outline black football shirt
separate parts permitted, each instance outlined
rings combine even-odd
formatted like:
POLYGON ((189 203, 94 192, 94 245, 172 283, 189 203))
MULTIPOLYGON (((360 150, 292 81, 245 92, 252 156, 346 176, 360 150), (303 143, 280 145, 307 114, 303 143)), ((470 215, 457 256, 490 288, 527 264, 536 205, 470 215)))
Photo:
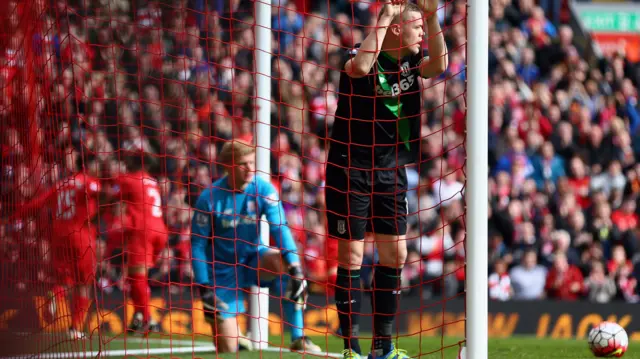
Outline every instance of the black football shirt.
POLYGON ((344 70, 344 64, 358 52, 358 46, 350 50, 344 60, 338 92, 338 103, 331 135, 328 159, 330 163, 345 167, 367 169, 392 169, 417 161, 420 145, 421 115, 421 91, 419 65, 423 58, 423 53, 398 60, 394 59, 385 52, 381 52, 370 72, 362 78, 351 78, 344 70))

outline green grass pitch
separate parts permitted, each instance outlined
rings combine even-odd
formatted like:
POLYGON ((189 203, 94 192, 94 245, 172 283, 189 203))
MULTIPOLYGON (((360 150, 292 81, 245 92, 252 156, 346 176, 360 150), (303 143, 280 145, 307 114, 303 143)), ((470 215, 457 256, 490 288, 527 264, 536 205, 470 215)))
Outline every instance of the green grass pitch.
MULTIPOLYGON (((121 335, 117 337, 106 337, 62 343, 47 349, 50 353, 65 353, 65 358, 95 358, 98 351, 103 358, 127 359, 140 358, 184 359, 191 358, 211 359, 216 358, 229 359, 234 358, 249 359, 327 358, 327 355, 305 355, 290 352, 286 349, 288 345, 288 334, 283 339, 279 337, 270 337, 270 351, 241 352, 234 354, 217 355, 210 350, 203 351, 212 344, 206 337, 198 337, 175 335, 158 335, 146 338, 121 335), (280 342, 285 349, 278 350, 280 342), (194 354, 193 347, 199 348, 194 354)), ((489 359, 587 359, 593 357, 589 351, 585 340, 562 340, 542 339, 531 337, 515 337, 502 339, 491 339, 489 343, 489 359)), ((399 347, 406 350, 412 358, 437 359, 453 359, 457 357, 460 339, 436 337, 415 336, 399 339, 399 347)), ((333 355, 338 354, 342 348, 342 340, 331 336, 325 337, 313 337, 314 341, 333 355)), ((624 358, 640 358, 640 349, 636 349, 635 343, 632 342, 624 358)), ((371 341, 363 340, 361 344, 365 348, 369 347, 371 341)), ((51 354, 51 359, 59 357, 55 354, 51 354)))

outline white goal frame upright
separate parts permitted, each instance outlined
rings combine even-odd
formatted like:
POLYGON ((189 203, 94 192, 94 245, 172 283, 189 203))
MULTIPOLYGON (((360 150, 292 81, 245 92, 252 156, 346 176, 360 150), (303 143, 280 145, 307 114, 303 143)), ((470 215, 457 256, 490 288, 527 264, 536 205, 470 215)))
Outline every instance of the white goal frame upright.
POLYGON ((467 78, 466 155, 466 184, 465 189, 466 209, 466 303, 466 359, 488 359, 488 182, 488 78, 488 46, 489 28, 488 24, 489 10, 488 0, 467 0, 467 65, 466 74, 467 78))
MULTIPOLYGON (((488 207, 488 36, 488 20, 489 8, 487 0, 467 0, 467 88, 466 97, 467 101, 466 184, 465 190, 466 208, 466 259, 466 359, 488 359, 488 273, 487 225, 488 207)), ((269 180, 270 172, 270 163, 271 123, 270 119, 271 75, 271 18, 272 0, 257 0, 255 4, 256 24, 255 28, 256 96, 257 113, 256 124, 256 170, 259 175, 269 180)), ((269 290, 265 288, 253 287, 250 303, 250 322, 251 338, 256 349, 263 349, 268 347, 269 290)), ((268 245, 269 241, 268 223, 263 218, 261 225, 262 243, 268 245)))
MULTIPOLYGON (((256 105, 257 109, 256 124, 256 173, 270 182, 271 109, 271 71, 272 49, 271 16, 272 18, 271 0, 256 0, 255 5, 255 49, 254 53, 256 77, 256 105)), ((250 301, 250 323, 251 339, 255 349, 264 349, 268 347, 269 331, 269 289, 255 286, 251 288, 250 301)), ((263 215, 260 227, 262 245, 269 245, 269 224, 263 215)))

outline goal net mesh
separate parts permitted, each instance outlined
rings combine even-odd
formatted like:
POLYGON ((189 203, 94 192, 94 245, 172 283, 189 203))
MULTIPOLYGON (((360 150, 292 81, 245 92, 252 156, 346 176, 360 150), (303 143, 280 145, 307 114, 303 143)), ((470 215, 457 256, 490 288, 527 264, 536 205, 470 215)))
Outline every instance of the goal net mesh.
MULTIPOLYGON (((255 0, 99 0, 25 1, 2 1, 0 32, 0 119, 2 154, 0 249, 3 256, 0 286, 0 331, 17 353, 67 353, 67 358, 86 355, 179 357, 211 355, 213 333, 204 316, 191 262, 191 223, 199 193, 226 174, 219 157, 223 143, 240 139, 256 144, 258 116, 256 77, 255 0), (127 212, 155 200, 147 196, 142 204, 112 193, 122 175, 131 174, 130 162, 143 162, 157 188, 159 207, 167 241, 155 250, 147 277, 137 277, 129 263, 132 220, 148 217, 127 212), (149 289, 149 321, 157 324, 155 333, 143 338, 127 331, 136 318, 139 287, 131 278, 144 278, 149 289), (63 240, 67 209, 82 206, 85 247, 76 244, 76 233, 63 240), (79 181, 78 172, 96 180, 101 189, 92 197, 87 181, 74 200, 59 195, 79 181), (88 267, 76 264, 87 256, 95 260, 95 274, 81 272, 88 267), (68 261, 66 277, 60 278, 60 259, 68 261)), ((372 30, 382 3, 367 1, 272 0, 270 126, 270 181, 277 190, 301 258, 310 293, 305 314, 305 333, 330 356, 343 350, 334 295, 337 265, 337 241, 327 236, 324 190, 327 143, 333 127, 343 55, 372 30)), ((465 223, 464 218, 466 1, 441 1, 437 15, 447 41, 449 65, 445 75, 419 80, 422 96, 420 160, 408 168, 408 256, 402 275, 402 294, 393 337, 412 357, 433 354, 454 358, 464 338, 465 223)), ((378 256, 371 237, 367 235, 362 271, 364 298, 361 316, 362 347, 367 353, 372 333, 371 280, 378 256)), ((279 299, 270 291, 268 309, 269 351, 263 357, 288 357, 289 344, 279 299)), ((247 303, 247 313, 238 317, 242 334, 249 336, 251 318, 256 316, 247 303)))

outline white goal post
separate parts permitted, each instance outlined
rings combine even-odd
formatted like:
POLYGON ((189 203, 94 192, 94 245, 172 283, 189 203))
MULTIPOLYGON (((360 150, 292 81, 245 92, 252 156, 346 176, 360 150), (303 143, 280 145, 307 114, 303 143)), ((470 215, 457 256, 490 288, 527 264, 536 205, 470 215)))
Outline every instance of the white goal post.
POLYGON ((466 295, 466 359, 488 359, 488 204, 488 35, 489 0, 467 0, 467 76, 466 159, 466 186, 465 190, 466 208, 466 295))
MULTIPOLYGON (((256 76, 256 105, 257 109, 256 124, 256 175, 261 176, 270 182, 271 108, 271 73, 272 47, 271 18, 272 14, 271 5, 271 0, 256 0, 255 5, 255 49, 254 53, 256 76)), ((255 349, 264 349, 268 347, 269 288, 251 287, 249 314, 251 318, 250 323, 251 339, 255 349)), ((269 245, 269 225, 263 215, 260 226, 261 242, 265 245, 269 245)))

